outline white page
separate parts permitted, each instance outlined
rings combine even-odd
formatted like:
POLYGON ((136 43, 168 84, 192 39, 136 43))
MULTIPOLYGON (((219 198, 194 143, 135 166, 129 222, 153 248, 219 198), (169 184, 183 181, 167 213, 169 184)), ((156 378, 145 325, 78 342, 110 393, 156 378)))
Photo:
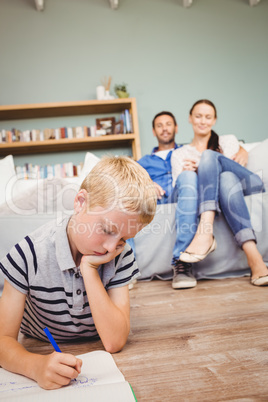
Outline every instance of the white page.
POLYGON ((36 382, 23 376, 9 372, 0 368, 0 400, 7 401, 17 400, 20 401, 47 402, 48 398, 50 402, 65 402, 98 401, 121 402, 136 401, 129 385, 125 380, 123 375, 117 367, 110 353, 103 351, 96 351, 84 354, 78 356, 83 362, 81 374, 66 387, 50 391, 40 388, 36 382))

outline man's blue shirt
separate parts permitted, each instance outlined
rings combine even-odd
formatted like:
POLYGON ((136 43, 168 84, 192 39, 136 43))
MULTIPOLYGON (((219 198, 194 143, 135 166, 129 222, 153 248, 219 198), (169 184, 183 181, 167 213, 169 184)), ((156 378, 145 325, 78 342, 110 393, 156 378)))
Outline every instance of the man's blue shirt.
MULTIPOLYGON (((169 152, 165 160, 158 156, 157 156, 156 152, 158 151, 158 147, 155 147, 150 155, 149 154, 142 157, 138 162, 149 174, 152 180, 160 185, 165 191, 165 197, 169 197, 173 191, 172 182, 171 161, 171 157, 173 149, 169 152)), ((180 147, 176 143, 174 149, 180 147)))

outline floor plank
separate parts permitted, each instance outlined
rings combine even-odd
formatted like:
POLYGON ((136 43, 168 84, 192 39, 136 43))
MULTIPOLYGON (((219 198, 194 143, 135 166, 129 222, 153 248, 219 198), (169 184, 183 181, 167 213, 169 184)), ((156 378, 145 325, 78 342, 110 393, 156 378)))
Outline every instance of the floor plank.
MULTIPOLYGON (((268 401, 268 287, 259 288, 250 285, 249 278, 199 281, 195 289, 173 290, 169 281, 138 282, 130 293, 131 299, 131 332, 127 343, 122 352, 113 355, 117 365, 134 389, 138 401, 260 401, 268 401)), ((103 349, 101 342, 65 344, 61 347, 63 351, 68 351, 76 354, 97 349, 103 349)), ((22 342, 29 350, 47 353, 51 348, 44 343, 21 337, 22 342)))

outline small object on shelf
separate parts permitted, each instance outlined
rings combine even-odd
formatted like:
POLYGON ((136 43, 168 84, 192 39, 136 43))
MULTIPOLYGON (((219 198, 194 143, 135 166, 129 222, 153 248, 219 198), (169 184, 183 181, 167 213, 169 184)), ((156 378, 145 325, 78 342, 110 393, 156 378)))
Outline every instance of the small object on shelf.
POLYGON ((113 117, 107 117, 105 118, 98 118, 96 119, 96 123, 97 129, 96 134, 99 135, 113 134, 114 132, 115 118, 113 117), (102 133, 104 134, 101 134, 102 133))
POLYGON ((124 124, 123 120, 118 120, 120 121, 115 122, 114 129, 114 133, 117 134, 123 134, 124 132, 124 124))
POLYGON ((96 92, 97 100, 103 100, 105 96, 105 87, 103 85, 99 85, 98 87, 97 85, 96 92))
POLYGON ((114 99, 114 96, 110 95, 110 91, 111 81, 112 79, 110 75, 108 78, 104 77, 105 78, 101 80, 102 84, 102 85, 97 87, 97 99, 100 100, 110 100, 114 99))
POLYGON ((127 90, 127 84, 123 83, 124 84, 116 84, 114 88, 115 92, 119 98, 128 98, 129 96, 129 94, 127 90))

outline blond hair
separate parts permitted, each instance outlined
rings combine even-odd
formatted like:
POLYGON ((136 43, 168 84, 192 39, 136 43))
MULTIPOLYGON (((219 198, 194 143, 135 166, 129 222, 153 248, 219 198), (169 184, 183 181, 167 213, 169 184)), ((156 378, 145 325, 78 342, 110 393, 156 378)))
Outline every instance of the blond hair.
POLYGON ((110 209, 116 209, 128 213, 139 214, 140 222, 144 224, 150 223, 154 216, 156 208, 156 194, 154 185, 147 171, 136 162, 128 157, 122 156, 117 157, 113 156, 105 156, 100 160, 83 181, 80 189, 86 190, 89 196, 88 208, 91 209, 98 206, 110 209))

